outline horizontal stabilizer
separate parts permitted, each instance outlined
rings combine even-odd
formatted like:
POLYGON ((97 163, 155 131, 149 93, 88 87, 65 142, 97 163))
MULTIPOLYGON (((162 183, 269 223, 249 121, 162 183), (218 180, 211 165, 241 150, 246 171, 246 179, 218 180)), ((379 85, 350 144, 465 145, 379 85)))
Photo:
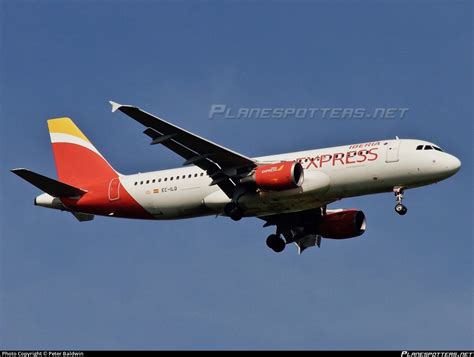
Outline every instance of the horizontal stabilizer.
POLYGON ((94 215, 93 214, 81 213, 76 212, 72 212, 72 213, 74 216, 79 222, 90 221, 94 219, 94 215))
POLYGON ((81 196, 88 192, 73 186, 58 181, 23 168, 19 168, 17 169, 12 169, 11 172, 12 172, 30 183, 44 192, 54 197, 72 197, 81 196))

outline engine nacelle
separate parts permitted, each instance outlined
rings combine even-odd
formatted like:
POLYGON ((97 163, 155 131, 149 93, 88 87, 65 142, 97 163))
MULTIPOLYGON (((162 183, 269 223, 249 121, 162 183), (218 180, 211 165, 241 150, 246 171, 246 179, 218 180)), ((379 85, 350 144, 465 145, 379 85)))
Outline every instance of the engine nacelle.
POLYGON ((251 175, 244 178, 241 182, 251 182, 255 184, 257 188, 267 191, 281 191, 296 188, 302 185, 304 178, 304 170, 300 163, 291 161, 265 165, 257 167, 251 175))
POLYGON ((363 234, 366 229, 366 221, 364 213, 361 211, 353 209, 347 209, 330 212, 321 217, 317 227, 317 233, 325 238, 340 239, 354 238, 363 234))

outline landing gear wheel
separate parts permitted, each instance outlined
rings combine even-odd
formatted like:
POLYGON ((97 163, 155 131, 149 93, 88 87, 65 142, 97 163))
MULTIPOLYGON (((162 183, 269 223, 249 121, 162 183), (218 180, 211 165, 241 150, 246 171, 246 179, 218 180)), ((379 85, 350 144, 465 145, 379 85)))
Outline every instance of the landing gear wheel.
POLYGON ((224 213, 228 216, 233 220, 235 221, 239 221, 243 216, 243 211, 236 203, 232 202, 229 202, 224 208, 224 213))
POLYGON ((395 211, 400 215, 405 215, 407 213, 407 209, 404 205, 399 203, 395 207, 395 211))
POLYGON ((242 219, 243 215, 243 211, 239 208, 237 211, 233 212, 230 216, 231 219, 235 221, 240 221, 238 220, 242 219))
POLYGON ((275 234, 269 235, 266 241, 267 246, 273 250, 274 252, 279 253, 283 251, 286 245, 285 241, 279 236, 275 234))
POLYGON ((407 212, 407 208, 402 204, 404 188, 402 187, 397 186, 393 188, 393 191, 395 195, 397 204, 396 203, 395 210, 399 215, 405 215, 407 212))

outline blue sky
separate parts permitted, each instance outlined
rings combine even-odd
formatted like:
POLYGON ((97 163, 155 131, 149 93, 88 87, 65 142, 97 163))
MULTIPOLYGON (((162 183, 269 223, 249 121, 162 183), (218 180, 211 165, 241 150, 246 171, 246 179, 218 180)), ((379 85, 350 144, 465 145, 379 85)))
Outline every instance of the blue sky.
POLYGON ((368 349, 460 349, 474 348, 472 192, 473 43, 472 24, 472 2, 319 1, 307 2, 265 1, 5 1, 0 1, 0 167, 0 347, 12 349, 368 349), (273 231, 254 218, 236 223, 228 219, 210 217, 184 221, 152 222, 98 218, 92 222, 79 223, 69 214, 32 206, 37 190, 7 171, 12 167, 24 167, 56 177, 46 124, 48 117, 70 116, 118 171, 129 173, 180 166, 182 160, 162 147, 150 147, 140 125, 120 114, 110 112, 110 99, 144 108, 196 133, 249 156, 347 144, 394 137, 427 139, 462 159, 463 167, 457 175, 436 185, 406 192, 407 216, 401 217, 393 212, 394 199, 390 193, 345 200, 332 207, 358 207, 368 215, 368 231, 359 239, 340 241, 323 240, 321 249, 310 249, 299 257, 292 246, 278 256, 265 246, 265 237, 273 231), (233 106, 296 107, 406 107, 410 110, 403 120, 208 120, 209 106, 223 103, 233 106))

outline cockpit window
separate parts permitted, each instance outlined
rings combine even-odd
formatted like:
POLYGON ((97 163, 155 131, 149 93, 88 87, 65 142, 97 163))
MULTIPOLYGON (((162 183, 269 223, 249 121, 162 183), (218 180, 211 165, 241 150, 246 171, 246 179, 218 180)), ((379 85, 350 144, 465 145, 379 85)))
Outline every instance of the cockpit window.
POLYGON ((432 145, 418 145, 416 148, 416 150, 436 150, 442 152, 444 151, 440 148, 436 146, 432 145))

